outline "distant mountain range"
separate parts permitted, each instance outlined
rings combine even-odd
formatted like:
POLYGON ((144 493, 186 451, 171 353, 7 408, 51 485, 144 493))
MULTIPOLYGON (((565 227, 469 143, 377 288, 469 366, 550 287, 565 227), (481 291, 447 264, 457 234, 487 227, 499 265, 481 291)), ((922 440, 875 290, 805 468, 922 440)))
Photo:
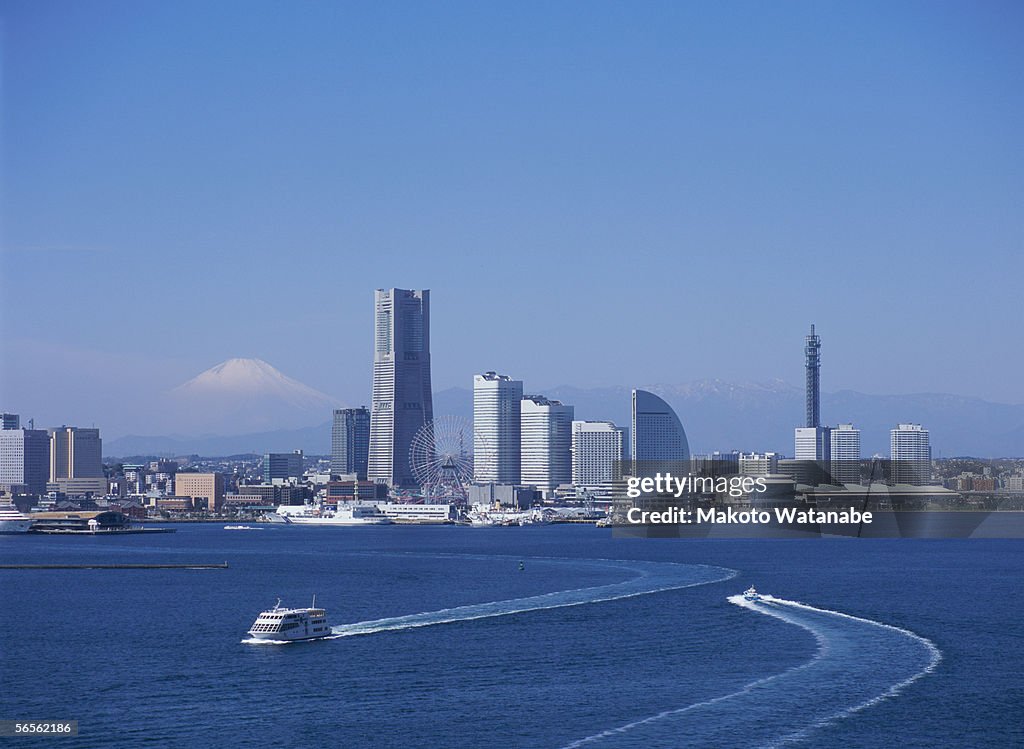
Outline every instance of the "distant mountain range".
MULTIPOLYGON (((163 437, 127 436, 105 442, 105 453, 112 456, 201 454, 210 456, 301 449, 310 454, 329 454, 331 422, 324 418, 337 403, 331 398, 288 378, 260 360, 232 360, 210 370, 177 389, 191 408, 215 408, 222 397, 236 411, 264 410, 259 419, 263 424, 283 409, 291 418, 275 422, 286 429, 252 428, 235 436, 163 437), (314 426, 296 426, 301 417, 314 426)), ((851 422, 862 431, 862 454, 889 454, 889 430, 899 422, 922 423, 929 431, 935 456, 1024 457, 1024 405, 1011 405, 946 394, 872 395, 846 390, 822 394, 822 418, 828 424, 851 422)), ((780 380, 766 383, 728 383, 713 379, 678 385, 646 386, 674 406, 685 428, 694 453, 732 449, 793 453, 793 428, 801 424, 804 411, 803 390, 780 380)), ((606 419, 628 427, 630 420, 630 387, 586 388, 562 386, 539 391, 574 406, 577 419, 606 419)), ((434 393, 434 414, 472 418, 472 390, 452 388, 434 393)), ((242 418, 222 423, 252 422, 242 418)))

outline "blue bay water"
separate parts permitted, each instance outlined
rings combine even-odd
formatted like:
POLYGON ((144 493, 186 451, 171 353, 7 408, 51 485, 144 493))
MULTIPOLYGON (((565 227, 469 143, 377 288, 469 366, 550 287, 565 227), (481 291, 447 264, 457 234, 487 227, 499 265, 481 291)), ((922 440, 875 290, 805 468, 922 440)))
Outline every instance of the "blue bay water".
POLYGON ((0 718, 78 719, 81 736, 57 740, 7 739, 20 745, 117 746, 560 747, 747 746, 882 747, 898 736, 903 747, 996 747, 1024 745, 1017 712, 1024 695, 1018 664, 1024 633, 1018 585, 1024 571, 1024 542, 990 540, 614 540, 606 530, 572 526, 478 529, 443 527, 321 528, 266 527, 257 531, 224 531, 220 525, 188 524, 171 535, 114 537, 0 537, 0 562, 230 562, 227 570, 1 570, 0 718), (314 592, 336 629, 336 640, 275 646, 242 643, 255 614, 281 597, 287 605, 307 605, 314 592), (728 600, 751 583, 781 600, 750 607, 728 600))

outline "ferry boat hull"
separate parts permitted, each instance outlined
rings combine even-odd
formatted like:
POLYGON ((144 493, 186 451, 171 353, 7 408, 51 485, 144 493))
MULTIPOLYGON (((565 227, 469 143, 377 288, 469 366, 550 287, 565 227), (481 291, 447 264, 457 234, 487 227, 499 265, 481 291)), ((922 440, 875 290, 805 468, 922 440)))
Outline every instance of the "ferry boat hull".
POLYGON ((325 609, 315 608, 315 596, 313 607, 292 609, 280 606, 280 598, 272 609, 261 612, 247 634, 252 640, 270 642, 282 642, 305 641, 324 639, 332 635, 332 630, 326 619, 325 609))
POLYGON ((0 505, 0 534, 19 534, 28 532, 33 524, 33 520, 19 511, 11 504, 0 505))
POLYGON ((27 533, 30 529, 33 523, 31 519, 22 520, 14 519, 12 520, 0 520, 0 534, 11 535, 16 534, 27 533))
POLYGON ((322 517, 293 515, 289 517, 290 523, 299 525, 344 526, 383 525, 391 524, 391 520, 385 517, 379 518, 360 518, 329 516, 322 517))
POLYGON ((277 514, 286 518, 289 523, 301 525, 336 526, 351 526, 384 525, 391 524, 392 520, 385 515, 375 506, 366 506, 344 507, 334 512, 320 512, 311 511, 307 508, 293 508, 286 506, 282 506, 277 509, 277 514))

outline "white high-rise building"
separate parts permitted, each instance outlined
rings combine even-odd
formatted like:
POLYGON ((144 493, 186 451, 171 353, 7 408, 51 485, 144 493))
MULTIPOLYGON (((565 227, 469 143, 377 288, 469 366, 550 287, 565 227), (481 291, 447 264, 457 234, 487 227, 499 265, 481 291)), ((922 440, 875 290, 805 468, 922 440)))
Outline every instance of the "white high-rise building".
POLYGON ((839 424, 831 430, 830 440, 831 446, 831 456, 830 472, 834 479, 841 484, 855 484, 860 483, 861 433, 851 424, 839 424))
POLYGON ((610 488, 611 483, 621 479, 622 463, 624 456, 624 429, 609 421, 573 421, 571 450, 572 458, 572 483, 577 487, 588 489, 610 488))
POLYGON ((18 415, 3 414, 2 428, 0 428, 0 485, 16 493, 22 491, 37 495, 45 493, 49 466, 49 436, 45 430, 21 429, 18 415))
POLYGON ((810 461, 825 462, 829 461, 831 453, 830 441, 831 431, 829 427, 822 427, 799 427, 795 429, 795 449, 794 456, 797 461, 810 461))
POLYGON ((893 482, 898 484, 927 485, 931 479, 931 453, 929 432, 917 424, 900 424, 890 431, 890 438, 893 482))
POLYGON ((519 484, 521 471, 521 403, 523 399, 523 382, 491 371, 474 376, 474 480, 478 483, 519 484))
POLYGON ((533 485, 547 494, 562 484, 570 484, 572 477, 571 435, 574 407, 537 395, 527 395, 521 400, 521 483, 533 485))

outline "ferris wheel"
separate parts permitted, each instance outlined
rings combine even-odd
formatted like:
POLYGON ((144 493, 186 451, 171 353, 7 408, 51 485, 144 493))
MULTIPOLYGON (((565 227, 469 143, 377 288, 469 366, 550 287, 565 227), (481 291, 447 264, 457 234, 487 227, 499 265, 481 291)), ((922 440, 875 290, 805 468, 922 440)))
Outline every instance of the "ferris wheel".
POLYGON ((425 499, 464 504, 468 503, 467 486, 473 482, 474 450, 480 459, 480 452, 488 450, 485 440, 474 431, 472 423, 464 418, 449 415, 438 417, 422 426, 412 439, 410 451, 410 466, 425 499))

